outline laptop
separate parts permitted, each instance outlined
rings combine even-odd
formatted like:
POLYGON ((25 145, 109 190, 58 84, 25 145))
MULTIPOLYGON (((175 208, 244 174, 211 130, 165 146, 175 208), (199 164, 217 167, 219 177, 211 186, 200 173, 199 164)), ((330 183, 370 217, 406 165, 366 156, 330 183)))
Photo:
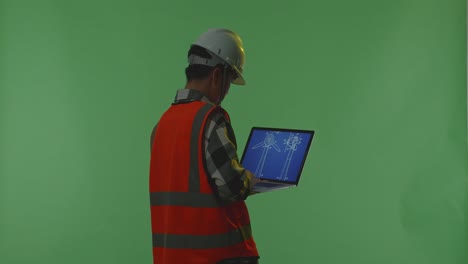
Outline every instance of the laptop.
POLYGON ((253 186, 252 192, 260 193, 287 188, 294 187, 298 185, 304 164, 315 132, 310 130, 286 129, 280 128, 253 127, 250 132, 241 160, 241 164, 261 180, 253 186))

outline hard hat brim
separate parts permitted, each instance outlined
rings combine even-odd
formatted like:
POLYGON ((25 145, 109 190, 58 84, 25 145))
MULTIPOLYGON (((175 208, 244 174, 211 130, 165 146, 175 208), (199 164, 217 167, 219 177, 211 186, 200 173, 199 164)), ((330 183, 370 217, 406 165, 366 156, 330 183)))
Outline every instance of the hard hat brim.
POLYGON ((234 84, 239 85, 245 85, 246 83, 245 79, 243 78, 242 74, 238 68, 234 66, 231 66, 236 72, 238 76, 239 77, 235 79, 231 82, 234 84))

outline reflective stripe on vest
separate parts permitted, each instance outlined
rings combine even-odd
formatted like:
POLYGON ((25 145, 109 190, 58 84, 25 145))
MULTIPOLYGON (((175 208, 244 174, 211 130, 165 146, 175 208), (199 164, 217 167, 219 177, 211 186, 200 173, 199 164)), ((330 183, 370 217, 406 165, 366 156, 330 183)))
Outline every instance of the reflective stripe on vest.
MULTIPOLYGON (((214 193, 201 193, 200 188, 199 161, 198 163, 199 153, 200 134, 204 132, 203 127, 206 115, 215 107, 206 103, 196 114, 191 128, 190 151, 190 164, 188 192, 150 192, 150 198, 151 206, 185 206, 195 208, 217 208, 223 206, 223 203, 215 197, 214 193)), ((204 235, 172 234, 167 234, 153 233, 153 247, 159 247, 177 249, 207 249, 223 247, 228 247, 252 238, 251 225, 247 224, 237 229, 231 230, 225 233, 204 235)))
POLYGON ((154 192, 150 194, 150 200, 151 206, 184 206, 193 207, 204 208, 219 207, 219 201, 211 194, 197 193, 175 192, 154 192))
POLYGON ((161 247, 179 249, 205 249, 231 246, 242 242, 247 239, 250 239, 251 235, 251 227, 249 224, 238 229, 231 231, 227 233, 210 235, 186 235, 164 234, 153 234, 153 247, 161 247))
POLYGON ((198 155, 198 151, 199 137, 202 130, 202 126, 204 122, 205 117, 210 111, 214 106, 210 104, 205 104, 197 113, 194 119, 192 126, 190 149, 190 161, 189 188, 189 192, 200 192, 200 179, 199 172, 198 155))

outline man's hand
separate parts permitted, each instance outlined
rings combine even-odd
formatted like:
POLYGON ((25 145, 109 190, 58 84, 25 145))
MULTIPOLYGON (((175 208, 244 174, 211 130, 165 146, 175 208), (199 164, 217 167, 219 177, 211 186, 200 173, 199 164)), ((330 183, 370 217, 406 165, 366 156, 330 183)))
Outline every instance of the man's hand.
POLYGON ((257 193, 257 192, 252 191, 253 189, 253 187, 257 182, 262 181, 260 179, 256 177, 252 174, 252 176, 250 182, 250 194, 248 195, 253 195, 257 193))

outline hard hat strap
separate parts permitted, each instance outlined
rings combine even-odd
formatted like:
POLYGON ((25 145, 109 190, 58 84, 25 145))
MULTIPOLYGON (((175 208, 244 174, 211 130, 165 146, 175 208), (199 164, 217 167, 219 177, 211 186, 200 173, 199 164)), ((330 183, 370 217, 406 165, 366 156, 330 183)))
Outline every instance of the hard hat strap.
POLYGON ((228 63, 227 62, 223 60, 223 59, 209 51, 207 51, 211 56, 211 58, 204 58, 200 56, 195 54, 191 54, 188 58, 188 59, 189 64, 197 64, 209 66, 214 67, 220 64, 224 65, 228 63))
POLYGON ((221 92, 221 96, 219 104, 221 104, 222 101, 226 95, 227 86, 228 82, 227 77, 227 72, 228 66, 226 65, 225 64, 223 68, 222 83, 221 92))

